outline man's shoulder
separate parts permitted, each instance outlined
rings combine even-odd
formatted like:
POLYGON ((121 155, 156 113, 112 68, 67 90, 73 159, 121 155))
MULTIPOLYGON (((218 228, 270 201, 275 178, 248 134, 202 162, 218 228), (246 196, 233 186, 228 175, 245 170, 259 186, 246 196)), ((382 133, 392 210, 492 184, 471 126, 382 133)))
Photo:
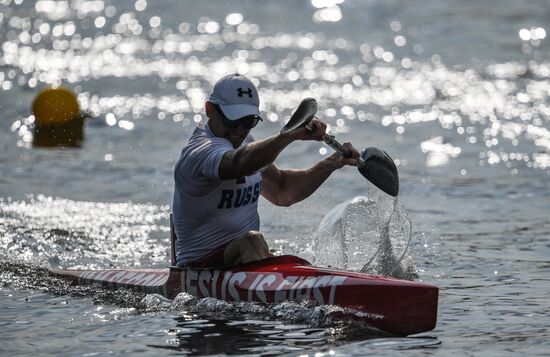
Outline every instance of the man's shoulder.
POLYGON ((179 163, 180 164, 185 161, 201 161, 213 154, 216 155, 223 153, 233 148, 227 139, 218 137, 212 133, 212 131, 205 125, 200 125, 195 128, 188 142, 181 151, 179 163))
POLYGON ((231 146, 230 142, 226 138, 216 136, 208 127, 206 124, 198 125, 195 129, 191 136, 187 145, 186 146, 194 145, 213 144, 220 145, 231 146))
POLYGON ((188 145, 195 142, 204 140, 214 138, 215 136, 208 128, 206 124, 201 124, 203 125, 197 125, 192 134, 189 140, 188 145))
POLYGON ((200 125, 195 128, 189 140, 182 150, 182 155, 193 152, 200 148, 206 149, 210 146, 214 146, 214 144, 219 143, 223 144, 223 141, 219 141, 219 139, 223 139, 217 137, 208 130, 205 125, 200 125))

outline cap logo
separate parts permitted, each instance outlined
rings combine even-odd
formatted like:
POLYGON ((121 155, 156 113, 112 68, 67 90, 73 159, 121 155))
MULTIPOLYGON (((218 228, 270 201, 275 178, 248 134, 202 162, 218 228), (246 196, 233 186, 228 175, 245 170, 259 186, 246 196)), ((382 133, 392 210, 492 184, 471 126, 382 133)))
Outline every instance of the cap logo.
POLYGON ((239 97, 243 97, 243 94, 248 94, 249 98, 253 98, 252 91, 249 87, 248 90, 244 90, 243 88, 238 88, 237 91, 237 93, 239 97))

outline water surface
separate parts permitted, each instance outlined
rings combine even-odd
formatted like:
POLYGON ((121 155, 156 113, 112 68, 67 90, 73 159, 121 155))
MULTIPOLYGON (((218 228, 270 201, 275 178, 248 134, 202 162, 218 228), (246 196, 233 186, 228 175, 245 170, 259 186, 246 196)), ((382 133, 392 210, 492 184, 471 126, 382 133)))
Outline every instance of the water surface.
MULTIPOLYGON (((54 355, 160 354, 303 355, 468 355, 491 356, 544 355, 549 347, 549 272, 550 74, 549 27, 550 9, 545 1, 456 2, 446 1, 374 1, 248 2, 134 1, 123 4, 112 1, 7 1, 0 1, 0 275, 1 279, 0 320, 0 351, 7 355, 49 354, 54 355), (260 139, 278 132, 302 98, 310 96, 318 99, 320 116, 339 140, 352 142, 360 149, 373 145, 387 150, 398 164, 401 181, 400 202, 413 224, 413 243, 409 254, 420 280, 441 287, 438 325, 434 331, 407 338, 389 338, 320 318, 309 306, 280 306, 281 314, 258 306, 222 306, 211 301, 179 303, 128 292, 110 293, 90 288, 75 288, 46 276, 46 267, 164 267, 168 261, 168 206, 171 201, 173 165, 196 123, 204 123, 203 105, 214 82, 224 74, 236 71, 246 74, 258 84, 265 121, 253 132, 260 139), (86 138, 81 148, 63 149, 33 148, 30 105, 38 90, 48 84, 64 84, 76 90, 82 109, 92 115, 85 128, 86 138)), ((336 205, 372 190, 354 168, 335 173, 311 198, 284 210, 260 201, 262 229, 274 251, 306 256, 322 218, 336 205)), ((275 162, 282 168, 307 167, 331 152, 321 143, 293 143, 275 162)))

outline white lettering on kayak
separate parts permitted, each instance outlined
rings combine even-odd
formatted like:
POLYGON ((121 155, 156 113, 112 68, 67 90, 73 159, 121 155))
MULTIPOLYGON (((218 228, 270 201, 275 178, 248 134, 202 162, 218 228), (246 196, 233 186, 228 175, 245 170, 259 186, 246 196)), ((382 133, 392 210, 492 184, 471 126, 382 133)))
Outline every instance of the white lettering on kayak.
POLYGON ((256 286, 263 277, 263 274, 259 274, 250 286, 248 290, 248 301, 252 301, 253 299, 253 293, 256 286))
POLYGON ((275 290, 274 299, 274 303, 279 303, 288 300, 287 294, 288 292, 288 288, 292 286, 296 281, 299 278, 295 276, 284 278, 275 290))
POLYGON ((333 277, 329 276, 323 276, 319 278, 318 278, 313 287, 313 295, 315 300, 321 304, 325 303, 324 302, 324 298, 320 288, 323 287, 327 286, 333 277))
POLYGON ((346 279, 346 277, 342 276, 334 276, 331 280, 329 285, 331 286, 331 287, 328 304, 333 305, 336 291, 336 287, 343 284, 346 279))
POLYGON ((206 297, 210 297, 210 293, 208 289, 206 284, 212 285, 210 280, 212 276, 211 272, 208 270, 202 270, 199 276, 199 288, 202 296, 206 297))
POLYGON ((109 273, 110 273, 109 271, 105 271, 100 273, 96 277, 97 280, 104 281, 109 273))
POLYGON ((306 277, 301 276, 300 278, 299 276, 295 283, 290 290, 289 293, 288 299, 291 300, 296 300, 295 295, 294 295, 297 289, 297 288, 305 278, 306 277))
POLYGON ((186 285, 185 283, 186 290, 189 294, 197 296, 197 289, 196 284, 197 282, 198 272, 197 270, 193 270, 189 269, 191 270, 187 270, 186 279, 186 285))
POLYGON ((119 271, 119 272, 112 277, 112 278, 116 283, 121 284, 123 285, 122 281, 125 277, 127 273, 126 271, 119 271))
POLYGON ((247 278, 246 273, 242 272, 238 272, 233 274, 233 275, 230 279, 228 285, 228 290, 230 294, 234 301, 238 302, 241 301, 240 295, 239 294, 237 290, 237 284, 241 284, 247 278))
POLYGON ((231 272, 226 272, 223 279, 221 289, 221 300, 227 300, 226 297, 226 291, 227 284, 232 274, 231 272))
POLYGON ((78 276, 80 283, 97 283, 111 289, 117 289, 123 287, 131 288, 146 291, 158 291, 158 289, 163 287, 166 282, 168 275, 168 270, 162 271, 137 271, 115 270, 102 270, 98 271, 88 271, 80 272, 78 276))
POLYGON ((307 300, 310 298, 311 294, 311 289, 314 285, 316 281, 319 278, 312 277, 308 277, 303 280, 296 291, 296 300, 307 300))
MULTIPOLYGON (((271 274, 266 276, 265 277, 258 285, 256 289, 256 294, 260 302, 267 303, 267 300, 264 292, 264 288, 267 288, 271 286, 276 280, 276 276, 275 274, 271 274)), ((251 297, 249 297, 249 301, 253 301, 251 297)))
POLYGON ((279 273, 237 272, 225 272, 217 270, 200 270, 186 269, 182 274, 182 286, 187 293, 201 297, 212 297, 227 300, 239 301, 243 300, 251 302, 255 301, 265 303, 278 303, 289 300, 312 300, 320 304, 335 304, 337 287, 344 284, 348 277, 331 275, 315 276, 290 276, 284 277, 279 273))
POLYGON ((141 286, 150 286, 152 281, 156 278, 153 274, 141 273, 139 278, 136 281, 135 279, 134 285, 141 286))
POLYGON ((132 283, 131 282, 137 274, 136 272, 130 272, 124 276, 121 280, 121 283, 126 284, 132 283))
POLYGON ((213 298, 217 298, 216 289, 217 283, 220 273, 220 271, 216 270, 215 272, 214 270, 214 275, 212 281, 212 296, 213 298))
MULTIPOLYGON (((181 273, 180 282, 182 289, 190 294, 201 297, 211 297, 237 301, 245 300, 250 302, 255 301, 265 303, 278 303, 288 300, 313 300, 320 304, 335 304, 336 294, 337 287, 344 284, 347 278, 346 276, 325 275, 321 276, 290 276, 284 277, 279 273, 239 272, 224 272, 219 270, 199 269, 183 269, 181 273)), ((106 286, 114 287, 131 286, 145 289, 162 285, 166 280, 166 273, 159 273, 147 271, 129 271, 108 270, 104 271, 91 271, 78 273, 78 278, 83 281, 100 283, 106 286)))

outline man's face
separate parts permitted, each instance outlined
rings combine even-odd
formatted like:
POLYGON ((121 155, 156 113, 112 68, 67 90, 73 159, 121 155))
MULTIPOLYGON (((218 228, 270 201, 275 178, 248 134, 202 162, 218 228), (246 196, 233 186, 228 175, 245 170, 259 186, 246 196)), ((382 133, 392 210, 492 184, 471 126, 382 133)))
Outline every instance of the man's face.
POLYGON ((210 112, 209 115, 212 124, 211 129, 215 135, 219 137, 223 137, 230 141, 232 145, 235 149, 240 147, 246 137, 250 133, 251 129, 247 128, 242 125, 239 125, 233 128, 226 126, 223 121, 223 114, 217 109, 212 105, 208 110, 210 112))
POLYGON ((223 137, 229 140, 232 144, 235 149, 239 147, 243 142, 249 133, 251 129, 244 128, 242 125, 240 125, 234 128, 228 128, 224 125, 224 132, 223 137))

